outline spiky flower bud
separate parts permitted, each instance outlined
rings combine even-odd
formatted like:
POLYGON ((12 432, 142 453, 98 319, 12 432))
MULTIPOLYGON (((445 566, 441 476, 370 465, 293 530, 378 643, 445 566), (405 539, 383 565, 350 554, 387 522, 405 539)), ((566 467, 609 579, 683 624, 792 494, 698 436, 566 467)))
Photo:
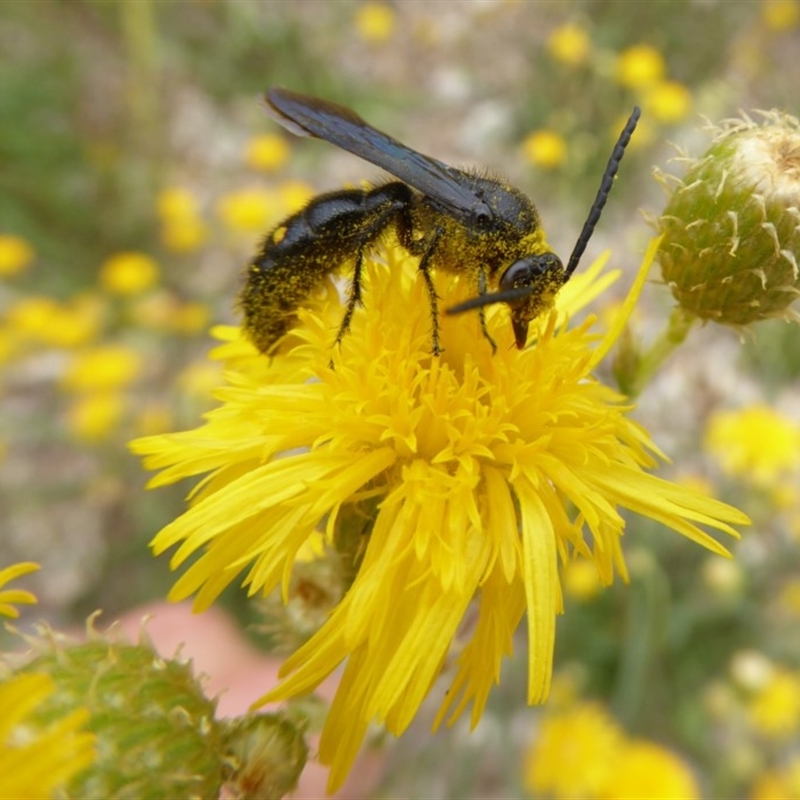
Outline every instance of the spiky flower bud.
POLYGON ((67 786, 67 796, 79 798, 139 797, 146 798, 218 798, 224 763, 218 728, 214 720, 215 703, 205 697, 188 664, 160 658, 146 642, 134 645, 109 641, 94 633, 90 641, 78 644, 66 643, 51 635, 48 640, 33 644, 43 652, 19 670, 25 673, 48 673, 58 687, 37 712, 40 724, 59 718, 76 707, 86 707, 90 716, 85 728, 96 734, 97 758, 92 766, 77 775, 67 786))
POLYGON ((740 327, 770 317, 799 318, 788 307, 800 293, 800 131, 798 120, 786 114, 775 111, 764 113, 761 124, 745 117, 722 124, 704 157, 691 161, 685 177, 675 186, 659 224, 664 237, 658 254, 663 276, 682 309, 700 318, 740 327))
POLYGON ((225 784, 225 795, 235 799, 242 798, 248 800, 270 800, 281 797, 295 789, 300 775, 307 760, 308 750, 305 740, 303 727, 283 714, 258 714, 238 719, 226 724, 223 731, 224 748, 228 756, 230 775, 225 784))

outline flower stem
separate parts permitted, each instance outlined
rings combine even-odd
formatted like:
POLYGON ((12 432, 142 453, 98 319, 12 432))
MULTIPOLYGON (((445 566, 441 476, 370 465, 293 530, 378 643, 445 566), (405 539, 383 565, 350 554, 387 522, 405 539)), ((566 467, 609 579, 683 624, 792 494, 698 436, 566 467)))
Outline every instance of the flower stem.
POLYGON ((637 359, 634 369, 622 388, 628 396, 635 397, 639 395, 674 350, 684 342, 697 317, 676 305, 669 319, 667 326, 653 343, 650 348, 637 359))

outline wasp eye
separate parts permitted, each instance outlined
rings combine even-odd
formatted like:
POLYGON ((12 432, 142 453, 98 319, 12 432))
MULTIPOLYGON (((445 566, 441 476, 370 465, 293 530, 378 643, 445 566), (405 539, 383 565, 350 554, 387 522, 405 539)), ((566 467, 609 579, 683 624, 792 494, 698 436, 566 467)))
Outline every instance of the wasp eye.
POLYGON ((499 284, 500 291, 504 291, 517 288, 533 286, 544 276, 553 269, 563 269, 560 259, 552 251, 539 255, 526 257, 515 262, 506 270, 500 279, 499 284))

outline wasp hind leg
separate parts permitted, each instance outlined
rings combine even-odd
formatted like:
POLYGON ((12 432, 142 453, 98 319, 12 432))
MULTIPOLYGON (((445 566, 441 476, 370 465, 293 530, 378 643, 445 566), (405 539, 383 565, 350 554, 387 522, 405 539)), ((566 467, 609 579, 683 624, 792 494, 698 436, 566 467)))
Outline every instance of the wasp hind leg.
POLYGON ((362 289, 363 247, 357 254, 355 261, 352 281, 344 315, 341 322, 335 339, 334 346, 340 345, 345 336, 349 331, 353 315, 357 306, 363 306, 362 289))

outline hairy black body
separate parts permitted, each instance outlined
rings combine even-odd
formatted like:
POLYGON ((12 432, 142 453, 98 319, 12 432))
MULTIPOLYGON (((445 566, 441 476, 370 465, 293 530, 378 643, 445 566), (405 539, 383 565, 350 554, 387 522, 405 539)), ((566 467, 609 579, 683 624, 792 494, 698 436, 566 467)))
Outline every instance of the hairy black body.
POLYGON ((622 134, 604 176, 604 182, 567 268, 548 248, 537 210, 525 195, 501 179, 458 170, 415 151, 375 129, 350 110, 336 104, 274 88, 267 95, 268 108, 279 122, 297 134, 325 139, 386 169, 400 179, 366 189, 346 189, 319 195, 269 233, 249 269, 241 300, 248 334, 262 352, 268 352, 296 322, 296 311, 332 272, 344 268, 352 269, 352 287, 336 342, 344 337, 362 293, 362 267, 365 254, 390 232, 409 253, 419 258, 419 269, 427 285, 432 317, 432 352, 440 353, 437 298, 431 275, 433 270, 470 274, 475 281, 477 297, 454 310, 479 309, 492 302, 508 302, 517 347, 525 347, 529 322, 552 306, 555 296, 574 270, 604 204, 622 154, 638 119, 637 109, 622 134))

